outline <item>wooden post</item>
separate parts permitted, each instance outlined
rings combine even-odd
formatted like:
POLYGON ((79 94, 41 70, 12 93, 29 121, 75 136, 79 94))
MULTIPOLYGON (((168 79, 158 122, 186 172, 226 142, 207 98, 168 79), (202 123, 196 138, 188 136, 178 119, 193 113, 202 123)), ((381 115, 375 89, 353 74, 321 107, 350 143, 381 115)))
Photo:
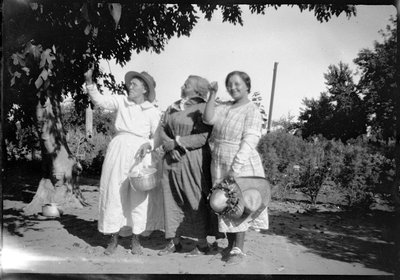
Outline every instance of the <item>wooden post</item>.
POLYGON ((273 78, 272 89, 270 103, 268 119, 267 133, 271 132, 270 131, 271 124, 272 118, 272 114, 273 106, 274 96, 275 86, 276 78, 277 68, 278 62, 275 62, 274 65, 274 71, 273 78))
POLYGON ((90 139, 92 137, 93 129, 93 113, 90 103, 86 109, 85 119, 86 137, 86 138, 90 139))

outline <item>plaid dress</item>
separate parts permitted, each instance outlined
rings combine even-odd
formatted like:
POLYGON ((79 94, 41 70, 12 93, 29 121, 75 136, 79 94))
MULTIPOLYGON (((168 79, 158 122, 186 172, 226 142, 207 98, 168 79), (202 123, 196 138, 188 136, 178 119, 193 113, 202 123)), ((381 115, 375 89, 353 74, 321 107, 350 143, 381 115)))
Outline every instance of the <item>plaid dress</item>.
MULTIPOLYGON (((221 103, 215 107, 215 113, 213 118, 208 124, 214 125, 212 133, 213 148, 212 155, 211 171, 213 184, 217 184, 227 177, 228 173, 231 168, 241 176, 265 176, 261 159, 256 149, 258 141, 261 136, 262 119, 259 110, 256 105, 250 102, 239 107, 232 108, 233 102, 230 101, 221 103)), ((219 231, 224 232, 237 232, 246 231, 251 226, 255 228, 268 229, 268 212, 266 208, 255 220, 248 222, 244 222, 236 226, 232 224, 230 220, 220 216, 219 219, 219 231)))

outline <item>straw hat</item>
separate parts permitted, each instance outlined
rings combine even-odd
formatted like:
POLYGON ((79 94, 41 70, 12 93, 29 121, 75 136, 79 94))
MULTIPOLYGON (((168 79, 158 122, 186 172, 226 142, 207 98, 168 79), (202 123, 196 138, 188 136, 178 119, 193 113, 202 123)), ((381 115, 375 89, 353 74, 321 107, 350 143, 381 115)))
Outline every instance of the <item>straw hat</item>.
POLYGON ((147 97, 147 98, 149 102, 153 102, 155 99, 156 94, 155 93, 155 89, 156 85, 155 81, 151 75, 150 75, 146 72, 141 72, 141 73, 133 71, 130 71, 126 73, 125 78, 125 85, 127 88, 133 78, 138 77, 144 81, 147 85, 149 90, 147 97))
POLYGON ((217 214, 222 215, 233 220, 235 224, 239 224, 247 220, 254 219, 267 207, 271 197, 271 188, 269 182, 264 177, 250 176, 245 177, 238 177, 233 181, 225 180, 212 188, 212 193, 209 199, 210 206, 217 214))

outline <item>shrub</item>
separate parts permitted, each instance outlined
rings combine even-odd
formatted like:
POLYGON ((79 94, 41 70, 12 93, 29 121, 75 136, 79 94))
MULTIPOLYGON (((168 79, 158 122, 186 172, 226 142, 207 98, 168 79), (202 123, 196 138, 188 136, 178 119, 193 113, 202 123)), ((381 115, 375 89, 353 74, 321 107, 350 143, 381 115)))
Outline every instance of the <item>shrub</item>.
POLYGON ((332 179, 331 181, 332 172, 334 168, 334 162, 336 158, 335 154, 334 143, 321 137, 314 137, 304 144, 304 148, 301 160, 300 159, 299 176, 298 183, 296 187, 310 199, 311 203, 315 204, 320 192, 325 185, 331 185, 332 179))
POLYGON ((344 145, 342 162, 340 167, 334 176, 334 179, 344 196, 349 207, 350 206, 356 206, 369 205, 374 192, 376 192, 381 184, 382 184, 383 174, 390 175, 391 165, 391 160, 380 154, 371 154, 368 147, 355 144, 344 145))
POLYGON ((35 131, 33 127, 21 128, 21 126, 17 124, 15 135, 13 138, 5 139, 7 158, 8 161, 20 161, 40 159, 41 155, 40 154, 40 146, 38 138, 35 131))
POLYGON ((68 132, 69 138, 68 144, 73 155, 75 155, 80 162, 83 168, 83 174, 89 174, 100 175, 102 166, 106 152, 108 144, 111 141, 112 137, 111 135, 104 135, 103 133, 99 133, 95 132, 90 139, 87 139, 81 131, 77 130, 71 130, 68 132))
POLYGON ((393 146, 373 143, 365 137, 349 141, 346 145, 340 141, 330 140, 315 136, 305 140, 280 130, 265 135, 261 138, 257 148, 261 156, 266 176, 274 187, 274 198, 285 199, 293 188, 298 189, 309 198, 312 203, 316 203, 319 194, 324 187, 329 188, 330 199, 336 202, 345 203, 350 206, 366 205, 370 202, 370 198, 374 192, 384 192, 393 181, 395 170, 395 161, 393 157, 393 146))
POLYGON ((260 140, 257 149, 261 157, 266 177, 275 187, 274 197, 281 199, 286 199, 291 187, 297 183, 299 177, 298 168, 301 159, 304 142, 302 139, 285 132, 284 130, 278 130, 264 135, 260 140))

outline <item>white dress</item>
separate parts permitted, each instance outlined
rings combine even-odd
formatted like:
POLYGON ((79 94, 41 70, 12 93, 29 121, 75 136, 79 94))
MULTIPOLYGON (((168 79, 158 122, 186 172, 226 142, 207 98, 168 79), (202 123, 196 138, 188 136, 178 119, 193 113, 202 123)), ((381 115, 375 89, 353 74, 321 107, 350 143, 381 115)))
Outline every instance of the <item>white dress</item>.
MULTIPOLYGON (((118 233, 122 236, 128 236, 132 234, 140 234, 145 235, 152 231, 164 228, 164 217, 162 193, 162 188, 158 187, 148 192, 133 190, 130 186, 128 175, 139 163, 139 158, 136 154, 142 143, 149 142, 154 149, 154 142, 159 140, 150 137, 155 136, 157 127, 159 123, 161 112, 147 101, 139 105, 132 102, 124 95, 116 95, 106 96, 99 93, 95 85, 86 87, 94 104, 108 110, 116 111, 116 119, 115 123, 116 135, 109 144, 102 169, 99 194, 99 207, 98 230, 105 234, 118 233)), ((143 161, 144 165, 152 165, 151 154, 147 154, 143 161)))

